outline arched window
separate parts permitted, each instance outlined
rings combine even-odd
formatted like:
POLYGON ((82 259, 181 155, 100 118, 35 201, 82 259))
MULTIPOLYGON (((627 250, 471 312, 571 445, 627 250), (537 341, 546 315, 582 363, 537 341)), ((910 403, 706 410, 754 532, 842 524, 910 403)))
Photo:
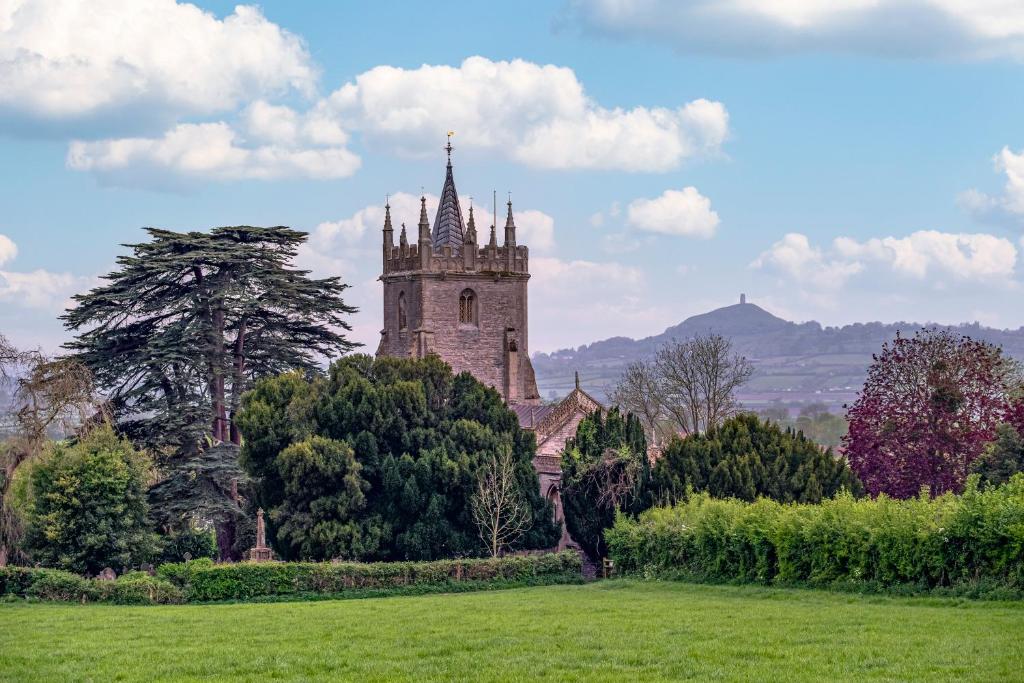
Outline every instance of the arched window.
POLYGON ((404 292, 400 292, 398 299, 398 326, 399 330, 407 330, 407 316, 405 295, 404 292))
POLYGON ((459 324, 477 325, 476 297, 474 292, 470 289, 466 289, 461 293, 459 301, 459 324))

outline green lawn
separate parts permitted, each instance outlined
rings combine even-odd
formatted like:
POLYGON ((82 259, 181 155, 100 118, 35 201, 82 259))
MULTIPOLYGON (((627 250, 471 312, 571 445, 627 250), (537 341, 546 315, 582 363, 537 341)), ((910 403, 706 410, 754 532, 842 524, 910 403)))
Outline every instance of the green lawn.
POLYGON ((1024 680, 1024 604, 927 599, 876 598, 812 591, 611 581, 581 586, 557 586, 461 594, 334 601, 196 606, 125 607, 102 605, 0 604, 0 679, 16 681, 297 680, 651 680, 674 679, 777 681, 824 680, 1024 680))

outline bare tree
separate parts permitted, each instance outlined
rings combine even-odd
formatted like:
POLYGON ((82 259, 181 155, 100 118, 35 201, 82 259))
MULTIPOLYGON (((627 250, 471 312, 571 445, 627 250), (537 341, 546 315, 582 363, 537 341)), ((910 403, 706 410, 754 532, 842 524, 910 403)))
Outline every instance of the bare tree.
POLYGON ((651 447, 655 449, 659 447, 661 426, 666 414, 659 378, 654 364, 643 359, 629 364, 611 393, 611 399, 625 411, 633 413, 641 422, 651 447))
POLYGON ((476 491, 471 499, 471 510, 480 535, 492 557, 497 557, 502 550, 516 541, 530 526, 532 522, 529 505, 520 491, 511 450, 503 446, 480 470, 476 491))
POLYGON ((96 396, 92 374, 86 366, 75 359, 51 357, 39 350, 21 351, 0 335, 0 377, 15 383, 13 402, 17 432, 0 453, 0 554, 0 566, 4 566, 11 559, 21 535, 20 520, 7 503, 7 494, 16 471, 23 463, 37 456, 43 451, 50 431, 57 428, 65 435, 77 430, 104 413, 102 401, 96 396))
POLYGON ((746 358, 733 352, 731 341, 721 335, 711 334, 680 342, 669 343, 658 351, 654 363, 654 368, 660 387, 662 405, 683 433, 699 433, 715 426, 738 411, 739 405, 735 398, 736 390, 748 381, 754 369, 746 358))

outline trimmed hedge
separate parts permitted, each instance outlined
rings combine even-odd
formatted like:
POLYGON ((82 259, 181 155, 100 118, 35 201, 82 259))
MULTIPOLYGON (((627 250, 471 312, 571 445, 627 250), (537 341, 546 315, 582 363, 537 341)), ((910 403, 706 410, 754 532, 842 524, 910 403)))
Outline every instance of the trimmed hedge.
POLYGON ((606 534, 611 556, 621 571, 699 580, 886 590, 900 587, 917 591, 951 590, 965 594, 1022 595, 1024 590, 1024 475, 1018 475, 1001 487, 980 490, 974 477, 963 494, 900 500, 882 497, 857 500, 845 493, 819 504, 780 504, 763 498, 753 503, 696 495, 674 507, 651 509, 635 519, 620 516, 606 534))
POLYGON ((139 572, 128 573, 113 581, 87 579, 75 574, 61 570, 40 568, 0 567, 0 596, 56 601, 89 602, 106 602, 118 604, 171 604, 183 602, 182 591, 167 580, 139 572))
POLYGON ((473 585, 563 581, 578 579, 582 570, 579 555, 571 551, 554 554, 509 557, 494 559, 467 559, 424 562, 338 563, 246 563, 215 565, 208 560, 162 565, 158 570, 158 575, 181 589, 189 602, 201 602, 225 600, 246 600, 275 596, 300 595, 327 595, 353 592, 416 588, 438 588, 473 585))

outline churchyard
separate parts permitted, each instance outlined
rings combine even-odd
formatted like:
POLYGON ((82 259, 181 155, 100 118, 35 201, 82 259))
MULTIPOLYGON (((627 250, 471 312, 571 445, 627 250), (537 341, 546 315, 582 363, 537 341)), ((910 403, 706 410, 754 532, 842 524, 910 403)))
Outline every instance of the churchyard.
POLYGON ((609 580, 582 585, 541 587, 485 592, 333 601, 140 607, 21 603, 0 605, 0 681, 201 681, 316 680, 398 681, 451 680, 694 680, 784 681, 912 680, 1017 681, 1024 666, 1024 603, 868 596, 801 589, 698 585, 659 581, 609 580))

